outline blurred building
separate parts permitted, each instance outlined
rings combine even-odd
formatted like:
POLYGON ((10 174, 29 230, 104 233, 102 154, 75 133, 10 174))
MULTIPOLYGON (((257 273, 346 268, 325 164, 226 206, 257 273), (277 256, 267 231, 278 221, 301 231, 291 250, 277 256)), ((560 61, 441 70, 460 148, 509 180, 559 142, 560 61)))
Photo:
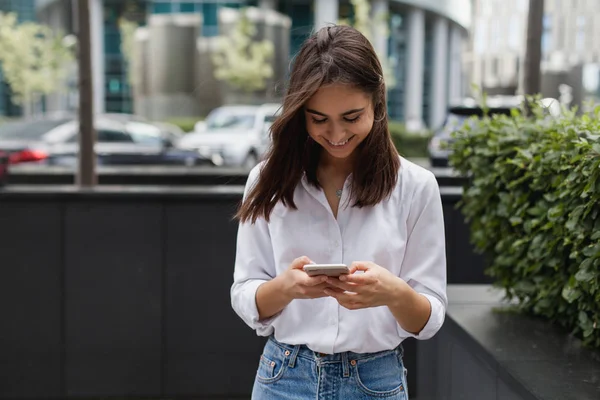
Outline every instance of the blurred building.
MULTIPOLYGON (((171 117, 182 117, 194 115, 205 115, 213 109, 224 104, 260 104, 280 101, 282 91, 279 84, 285 81, 289 58, 289 30, 291 23, 289 17, 274 11, 249 7, 246 12, 246 16, 256 28, 256 40, 267 40, 273 44, 274 50, 270 63, 274 76, 266 80, 265 89, 247 93, 237 90, 214 78, 215 71, 212 60, 213 54, 217 50, 218 42, 215 36, 204 36, 199 33, 202 25, 202 14, 185 14, 179 13, 150 15, 146 27, 137 29, 134 44, 134 53, 132 63, 133 71, 136 81, 133 88, 135 113, 157 120, 161 120, 171 117)), ((230 30, 235 28, 241 16, 240 11, 232 8, 224 8, 219 11, 219 34, 226 36, 230 30)))
MULTIPOLYGON (((374 37, 374 44, 380 54, 387 54, 390 58, 397 84, 388 94, 390 117, 406 121, 410 129, 417 130, 426 125, 434 127, 442 123, 449 99, 458 99, 462 97, 466 89, 461 60, 471 22, 471 0, 371 0, 373 13, 388 16, 389 36, 381 35, 374 37)), ((138 21, 141 26, 147 26, 151 15, 201 13, 196 32, 207 39, 219 34, 219 14, 222 7, 237 8, 245 6, 255 6, 276 11, 290 17, 291 23, 288 36, 289 57, 295 54, 303 41, 314 29, 352 16, 352 8, 349 0, 118 0, 91 0, 94 55, 98 61, 94 62, 94 72, 96 87, 96 109, 114 112, 131 112, 134 108, 132 103, 133 93, 127 81, 126 67, 120 47, 119 19, 123 16, 138 21)), ((77 33, 73 17, 76 0, 37 0, 37 14, 40 20, 65 28, 69 31, 77 33)))
MULTIPOLYGON (((35 0, 0 0, 0 12, 7 13, 16 13, 20 22, 35 20, 35 0)), ((22 111, 20 107, 12 103, 10 95, 10 88, 5 81, 0 66, 0 116, 13 116, 20 115, 22 111)))
MULTIPOLYGON (((545 0, 542 43, 542 93, 546 96, 571 100, 573 104, 579 104, 587 92, 599 92, 600 43, 597 39, 600 35, 600 3, 596 0, 545 0)), ((465 58, 471 81, 490 94, 513 94, 522 92, 527 29, 528 0, 474 0, 473 9, 473 27, 470 48, 465 58)))

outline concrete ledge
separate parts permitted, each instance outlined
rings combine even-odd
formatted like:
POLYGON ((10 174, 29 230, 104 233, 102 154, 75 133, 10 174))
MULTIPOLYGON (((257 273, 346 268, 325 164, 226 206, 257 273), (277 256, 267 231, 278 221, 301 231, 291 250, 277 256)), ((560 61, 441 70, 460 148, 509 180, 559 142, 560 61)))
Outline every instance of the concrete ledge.
MULTIPOLYGON (((228 168, 200 166, 196 167, 162 166, 103 166, 97 168, 98 185, 245 185, 249 171, 241 168, 228 168)), ((75 174, 72 168, 56 166, 28 166, 24 165, 10 168, 7 185, 72 185, 75 181, 75 174)), ((435 168, 431 170, 435 175, 439 185, 446 187, 461 187, 468 182, 468 178, 459 176, 449 168, 435 168)))
POLYGON ((600 354, 582 347, 580 342, 558 328, 542 320, 499 310, 508 306, 502 300, 502 294, 487 285, 449 285, 448 290, 450 302, 445 325, 440 332, 431 342, 419 347, 419 382, 418 386, 419 400, 449 399, 480 400, 597 400, 600 396, 600 354), (429 374, 429 383, 423 375, 426 364, 436 370, 429 374))

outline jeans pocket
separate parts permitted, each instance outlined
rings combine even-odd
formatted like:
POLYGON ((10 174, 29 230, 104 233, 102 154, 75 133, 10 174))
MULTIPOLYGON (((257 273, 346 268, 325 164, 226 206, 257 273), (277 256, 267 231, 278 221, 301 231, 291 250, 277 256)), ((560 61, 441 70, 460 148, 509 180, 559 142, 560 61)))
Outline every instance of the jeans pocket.
POLYGON ((361 360, 357 360, 353 363, 354 369, 354 373, 358 387, 365 393, 370 396, 382 397, 395 396, 404 391, 404 369, 402 364, 396 354, 389 353, 389 354, 361 360))
POLYGON ((257 381, 265 384, 274 383, 282 377, 284 372, 287 367, 287 362, 290 352, 285 350, 278 346, 268 342, 260 358, 259 364, 256 377, 257 381))
POLYGON ((269 359, 263 355, 261 355, 259 364, 257 374, 258 377, 264 379, 269 379, 273 378, 274 374, 274 368, 276 364, 275 362, 269 359))

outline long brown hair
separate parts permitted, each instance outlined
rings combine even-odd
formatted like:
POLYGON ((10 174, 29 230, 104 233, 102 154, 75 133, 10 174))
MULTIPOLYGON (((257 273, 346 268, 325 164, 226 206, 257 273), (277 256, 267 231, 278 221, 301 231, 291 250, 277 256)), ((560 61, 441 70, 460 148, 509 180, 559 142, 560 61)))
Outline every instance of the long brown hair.
POLYGON ((304 173, 311 184, 320 188, 316 173, 323 147, 309 138, 302 108, 321 86, 336 83, 348 84, 372 96, 374 111, 374 123, 370 133, 355 151, 358 152, 354 167, 351 191, 351 198, 355 207, 362 207, 375 205, 391 194, 397 182, 400 160, 389 133, 387 119, 386 92, 381 65, 373 48, 368 39, 355 29, 347 26, 331 26, 323 28, 304 42, 293 63, 288 89, 284 98, 282 112, 271 127, 272 143, 256 183, 249 191, 236 216, 243 222, 250 220, 254 223, 260 216, 268 220, 273 209, 280 200, 285 206, 297 209, 293 199, 294 192, 304 173))

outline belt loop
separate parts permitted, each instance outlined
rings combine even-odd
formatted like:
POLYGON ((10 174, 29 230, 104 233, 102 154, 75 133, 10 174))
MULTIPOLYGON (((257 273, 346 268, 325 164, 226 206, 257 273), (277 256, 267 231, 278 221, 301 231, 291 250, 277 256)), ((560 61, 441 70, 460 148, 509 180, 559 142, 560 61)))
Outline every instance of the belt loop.
POLYGON ((398 352, 401 359, 403 359, 404 355, 404 348, 402 343, 400 343, 397 347, 397 352, 398 352))
POLYGON ((342 352, 342 359, 343 373, 343 377, 350 377, 349 368, 348 353, 346 352, 342 352))
POLYGON ((300 350, 301 345, 295 345, 290 357, 290 359, 288 365, 290 368, 294 368, 296 359, 300 350))

